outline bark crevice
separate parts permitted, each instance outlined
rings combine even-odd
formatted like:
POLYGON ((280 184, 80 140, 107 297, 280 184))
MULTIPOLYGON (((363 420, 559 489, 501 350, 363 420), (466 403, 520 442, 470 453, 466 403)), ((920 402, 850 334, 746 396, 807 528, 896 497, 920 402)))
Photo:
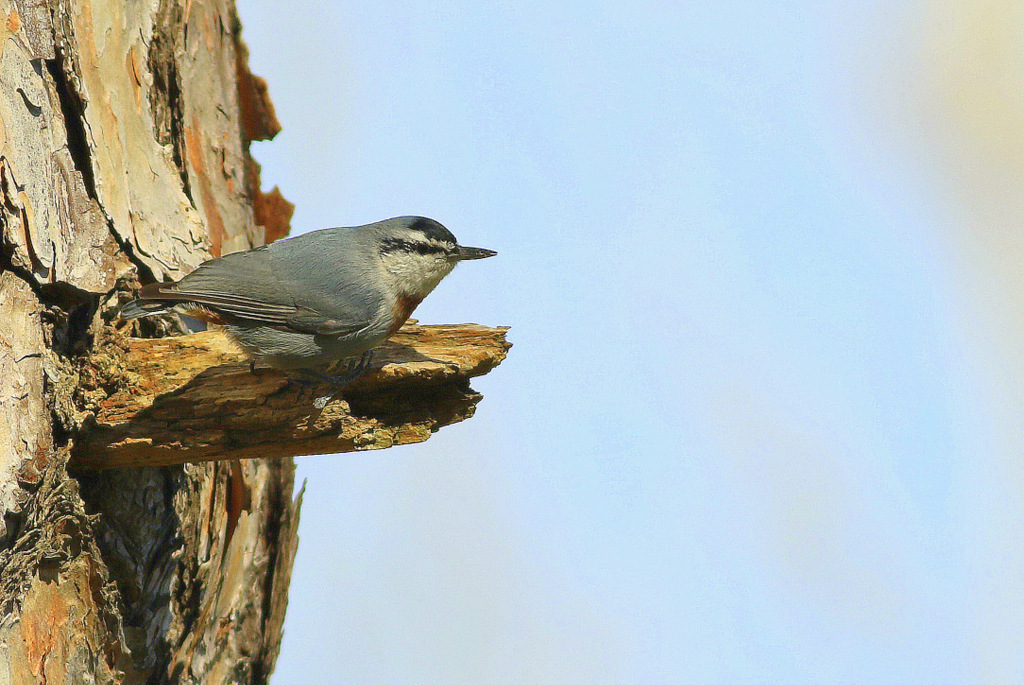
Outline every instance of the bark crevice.
POLYGON ((86 123, 84 117, 85 107, 80 94, 68 78, 65 68, 73 68, 69 60, 65 59, 62 49, 57 47, 55 59, 44 60, 47 70, 53 80, 67 135, 67 148, 72 158, 76 170, 81 174, 88 197, 94 201, 98 201, 95 180, 90 151, 91 147, 86 132, 86 123))
POLYGON ((187 31, 187 25, 182 24, 182 4, 173 0, 161 0, 156 13, 154 33, 148 48, 147 63, 153 78, 148 94, 154 121, 154 133, 159 143, 170 148, 172 160, 180 179, 182 189, 192 206, 196 207, 187 166, 184 125, 184 106, 182 101, 181 80, 176 54, 184 40, 183 32, 187 31), (176 35, 182 33, 180 41, 176 35))

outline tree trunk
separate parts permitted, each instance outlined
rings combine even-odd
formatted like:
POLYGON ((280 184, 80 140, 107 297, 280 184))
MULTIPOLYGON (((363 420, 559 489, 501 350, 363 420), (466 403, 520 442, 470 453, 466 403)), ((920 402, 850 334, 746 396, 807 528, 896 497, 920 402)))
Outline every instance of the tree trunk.
POLYGON ((278 652, 300 503, 291 499, 294 469, 291 459, 233 461, 101 471, 72 479, 66 468, 87 408, 79 388, 89 359, 109 345, 113 307, 137 283, 181 276, 209 257, 257 245, 285 234, 292 207, 277 194, 259 192, 258 168, 248 153, 249 140, 271 138, 278 128, 262 82, 250 74, 234 6, 230 0, 127 2, 115 0, 0 0, 0 226, 3 238, 0 289, 0 681, 15 683, 266 682, 278 652))
POLYGON ((479 399, 467 381, 500 363, 508 349, 503 330, 472 326, 407 327, 377 357, 371 372, 320 412, 312 412, 310 393, 273 370, 254 375, 215 332, 185 336, 174 319, 117 324, 116 308, 140 283, 179 277, 211 257, 263 244, 287 234, 292 207, 276 190, 263 195, 249 141, 270 138, 279 130, 263 82, 250 74, 232 0, 151 0, 0 0, 0 231, 0 563, 0 683, 266 683, 279 649, 301 497, 293 502, 293 455, 378 448, 425 439, 440 426, 469 417, 479 399), (127 338, 129 330, 150 339, 127 338))

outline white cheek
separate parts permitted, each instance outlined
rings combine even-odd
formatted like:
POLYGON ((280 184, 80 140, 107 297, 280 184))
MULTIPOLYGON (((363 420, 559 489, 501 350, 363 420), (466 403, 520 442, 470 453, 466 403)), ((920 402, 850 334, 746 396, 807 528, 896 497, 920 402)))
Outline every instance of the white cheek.
POLYGON ((396 289, 403 293, 424 297, 452 270, 454 264, 446 259, 425 259, 420 255, 394 254, 385 259, 385 268, 394 276, 396 289))

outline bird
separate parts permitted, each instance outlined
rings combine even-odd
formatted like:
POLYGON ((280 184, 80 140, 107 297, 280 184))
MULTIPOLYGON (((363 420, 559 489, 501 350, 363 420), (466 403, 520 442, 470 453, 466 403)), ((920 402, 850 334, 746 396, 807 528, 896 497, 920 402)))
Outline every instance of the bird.
POLYGON ((252 357, 251 369, 258 362, 344 385, 367 369, 373 349, 399 330, 418 305, 459 262, 495 256, 493 249, 460 246, 451 232, 436 220, 419 216, 400 216, 361 226, 322 229, 207 261, 177 281, 143 285, 137 298, 121 307, 120 315, 125 321, 175 311, 220 326, 252 357), (358 358, 345 376, 335 376, 325 373, 343 360, 358 358))

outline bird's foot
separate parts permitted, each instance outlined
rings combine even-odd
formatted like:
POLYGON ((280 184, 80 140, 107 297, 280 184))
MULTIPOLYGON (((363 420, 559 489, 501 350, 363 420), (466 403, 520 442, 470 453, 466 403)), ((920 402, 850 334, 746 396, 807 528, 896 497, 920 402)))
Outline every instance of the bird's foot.
POLYGON ((372 351, 365 351, 357 362, 349 362, 345 374, 336 376, 321 372, 314 369, 298 369, 298 371, 308 379, 330 383, 334 388, 331 392, 315 399, 313 404, 316 409, 321 410, 346 386, 355 380, 368 370, 373 356, 372 351))

